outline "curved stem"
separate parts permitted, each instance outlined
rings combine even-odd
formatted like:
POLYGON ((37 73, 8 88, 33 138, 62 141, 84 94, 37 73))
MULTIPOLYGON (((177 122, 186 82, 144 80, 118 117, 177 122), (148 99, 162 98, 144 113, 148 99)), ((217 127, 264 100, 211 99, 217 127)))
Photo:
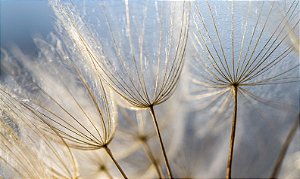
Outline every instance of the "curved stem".
POLYGON ((160 168, 157 161, 154 156, 149 145, 148 144, 145 140, 141 140, 141 142, 143 146, 145 152, 150 160, 154 166, 157 172, 159 178, 163 178, 161 172, 160 168))
POLYGON ((104 146, 104 148, 107 153, 111 158, 120 172, 124 178, 124 179, 128 179, 128 178, 118 163, 115 159, 110 149, 106 146, 104 146))
POLYGON ((276 163, 271 174, 270 178, 277 178, 278 175, 280 171, 281 166, 287 151, 289 146, 293 139, 297 131, 299 123, 300 116, 300 112, 298 115, 298 119, 296 119, 291 128, 286 139, 283 144, 278 156, 276 163))
POLYGON ((228 156, 227 168, 226 173, 226 178, 229 179, 231 178, 232 165, 233 155, 234 146, 235 136, 236 127, 237 111, 237 92, 238 88, 235 84, 232 88, 232 91, 234 99, 234 109, 232 115, 232 125, 230 141, 230 146, 228 156))
POLYGON ((173 177, 170 166, 168 160, 164 146, 160 132, 159 128, 155 114, 153 106, 148 107, 150 108, 150 112, 152 116, 153 122, 154 122, 157 134, 158 135, 161 148, 164 158, 165 163, 167 168, 169 178, 173 178, 173 177))

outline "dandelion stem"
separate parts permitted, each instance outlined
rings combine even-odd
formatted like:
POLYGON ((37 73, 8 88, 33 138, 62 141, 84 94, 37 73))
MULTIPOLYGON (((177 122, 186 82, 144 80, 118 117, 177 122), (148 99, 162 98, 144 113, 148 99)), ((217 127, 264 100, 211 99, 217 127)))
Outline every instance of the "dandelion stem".
POLYGON ((161 172, 159 165, 152 152, 151 149, 146 140, 147 140, 146 138, 145 140, 141 140, 141 142, 143 146, 145 152, 154 166, 157 172, 159 178, 163 178, 161 172))
POLYGON ((278 174, 280 171, 281 166, 285 156, 288 148, 296 133, 298 128, 300 116, 300 114, 299 112, 298 119, 296 119, 291 128, 286 139, 283 144, 278 156, 276 163, 271 174, 270 178, 277 178, 278 174))
POLYGON ((157 134, 159 138, 161 148, 164 158, 165 163, 167 168, 169 178, 173 178, 173 177, 170 166, 168 160, 164 146, 160 132, 159 128, 155 114, 153 106, 150 106, 150 112, 152 116, 153 121, 155 125, 157 134))
POLYGON ((110 149, 106 146, 104 146, 104 148, 107 153, 111 158, 120 172, 124 178, 124 179, 128 179, 128 178, 118 163, 115 159, 110 149))
POLYGON ((232 165, 233 155, 234 144, 235 136, 236 125, 237 113, 237 93, 238 87, 237 85, 233 85, 232 87, 232 91, 234 99, 234 109, 232 115, 232 125, 230 141, 230 146, 228 156, 227 169, 226 174, 226 178, 229 179, 231 178, 232 165))

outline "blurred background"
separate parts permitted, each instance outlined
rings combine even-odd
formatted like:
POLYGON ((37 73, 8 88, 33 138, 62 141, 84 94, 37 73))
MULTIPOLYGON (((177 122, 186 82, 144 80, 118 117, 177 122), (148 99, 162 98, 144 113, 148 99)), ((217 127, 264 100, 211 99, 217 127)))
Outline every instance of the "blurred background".
POLYGON ((13 45, 17 45, 21 50, 33 55, 37 53, 35 46, 32 39, 33 36, 39 34, 44 36, 50 33, 53 29, 53 21, 54 19, 53 14, 47 0, 1 0, 0 3, 1 8, 0 13, 1 19, 0 23, 1 39, 0 43, 2 48, 8 48, 13 45))
MULTIPOLYGON (((238 125, 237 148, 235 155, 235 160, 236 174, 241 177, 250 176, 257 177, 268 176, 281 145, 287 134, 292 123, 297 115, 297 110, 299 111, 299 84, 292 85, 293 89, 290 96, 297 109, 292 109, 292 113, 285 113, 281 111, 274 111, 263 104, 250 108, 246 105, 241 111, 244 117, 238 125), (265 108, 265 111, 260 110, 265 108)), ((46 38, 49 33, 54 31, 55 22, 55 18, 47 0, 0 0, 0 48, 7 49, 16 46, 27 55, 33 57, 37 57, 38 50, 33 41, 33 37, 38 36, 46 38)), ((219 177, 224 176, 228 145, 228 137, 230 132, 228 119, 226 124, 221 124, 217 123, 212 126, 206 121, 213 119, 208 116, 203 115, 203 111, 186 111, 181 120, 187 123, 185 127, 187 132, 184 142, 191 148, 187 149, 181 148, 180 150, 191 151, 195 153, 197 160, 206 162, 195 163, 199 166, 193 166, 200 176, 209 177, 219 177), (192 134, 194 130, 194 136, 189 138, 192 134), (222 126, 221 129, 215 127, 222 126)), ((300 140, 299 129, 293 141, 282 169, 282 176, 288 176, 292 169, 295 173, 300 171, 300 159, 299 161, 300 140), (296 171, 291 163, 295 163, 295 166, 299 166, 296 171)), ((0 82, 4 77, 1 68, 2 65, 0 60, 0 82)), ((84 8, 86 1, 80 1, 77 5, 84 8)), ((187 109, 191 108, 190 104, 186 104, 187 109)), ((265 90, 266 97, 270 91, 265 90)), ((232 112, 230 107, 229 118, 232 112)), ((1 60, 3 55, 3 51, 1 51, 1 60)), ((186 162, 192 166, 191 161, 186 162)), ((175 92, 175 95, 182 95, 175 92)), ((292 89, 288 85, 286 88, 292 89)), ((175 106, 173 110, 177 110, 175 106)), ((172 162, 176 163, 176 159, 172 162)))

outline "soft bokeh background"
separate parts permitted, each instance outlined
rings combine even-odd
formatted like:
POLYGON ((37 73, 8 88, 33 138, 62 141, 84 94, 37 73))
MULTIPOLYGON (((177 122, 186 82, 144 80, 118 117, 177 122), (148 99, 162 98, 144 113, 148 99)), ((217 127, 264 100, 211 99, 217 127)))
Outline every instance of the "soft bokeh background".
MULTIPOLYGON (((272 113, 273 109, 260 104, 251 108, 246 105, 242 106, 239 110, 245 117, 238 120, 235 152, 234 156, 233 173, 238 176, 243 177, 249 176, 254 177, 267 177, 269 174, 281 144, 285 137, 293 121, 297 116, 297 106, 299 110, 299 85, 293 85, 294 90, 292 90, 293 96, 289 96, 296 107, 292 109, 292 113, 282 113, 279 111, 272 113)), ((224 117, 223 121, 212 124, 208 122, 210 115, 203 115, 203 111, 189 111, 189 103, 185 105, 187 113, 183 115, 187 123, 186 128, 186 140, 177 158, 172 161, 174 169, 177 166, 183 165, 188 167, 199 176, 206 177, 220 177, 224 176, 227 156, 229 133, 230 135, 230 117, 224 117), (188 155, 190 159, 186 156, 181 155, 188 155)), ((25 54, 33 57, 37 57, 38 51, 33 41, 33 37, 38 36, 46 37, 53 30, 55 18, 53 13, 46 0, 1 0, 1 8, 0 12, 1 19, 0 23, 1 31, 1 48, 8 49, 15 45, 22 50, 25 54)), ((295 163, 300 167, 299 160, 300 141, 298 132, 289 150, 290 155, 287 155, 282 175, 287 175, 295 163)), ((86 1, 81 1, 78 5, 84 8, 86 1)), ((0 66, 0 80, 4 78, 1 72, 1 63, 0 66)), ((173 140, 171 136, 166 136, 165 140, 173 140)), ((266 96, 270 91, 265 91, 266 96)), ((175 95, 181 95, 176 92, 175 95)))
POLYGON ((1 31, 1 48, 7 48, 12 45, 16 45, 22 50, 29 54, 36 54, 36 49, 32 39, 33 36, 39 34, 46 35, 53 30, 53 21, 54 17, 52 12, 47 0, 0 0, 1 10, 1 19, 0 23, 1 31))

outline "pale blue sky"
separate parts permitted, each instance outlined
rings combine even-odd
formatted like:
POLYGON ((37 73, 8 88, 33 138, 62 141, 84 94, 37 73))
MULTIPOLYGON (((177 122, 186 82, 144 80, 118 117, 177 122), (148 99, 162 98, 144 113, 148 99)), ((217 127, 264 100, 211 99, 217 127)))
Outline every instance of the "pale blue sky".
POLYGON ((1 48, 7 48, 12 45, 16 45, 21 48, 24 52, 32 54, 36 52, 32 40, 32 36, 39 34, 45 36, 51 31, 53 30, 53 22, 54 20, 52 12, 47 0, 1 0, 0 2, 1 9, 0 13, 1 17, 0 25, 1 43, 1 48))

